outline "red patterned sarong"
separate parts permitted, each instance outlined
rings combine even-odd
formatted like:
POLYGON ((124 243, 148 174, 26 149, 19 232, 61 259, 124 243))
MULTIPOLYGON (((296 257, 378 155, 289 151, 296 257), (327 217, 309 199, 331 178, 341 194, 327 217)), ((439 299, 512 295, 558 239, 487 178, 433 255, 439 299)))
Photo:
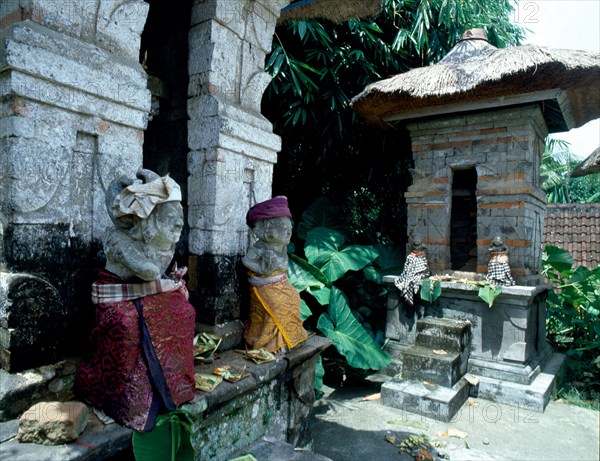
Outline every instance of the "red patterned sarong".
POLYGON ((285 272, 279 271, 263 276, 253 273, 249 273, 250 291, 250 314, 244 330, 244 337, 248 346, 252 349, 258 349, 263 348, 269 351, 273 352, 285 347, 291 349, 307 339, 308 335, 303 327, 300 315, 300 298, 296 289, 289 283, 285 272))
MULTIPOLYGON (((93 353, 91 359, 83 361, 77 375, 76 390, 84 401, 101 410, 120 424, 138 430, 149 430, 153 424, 151 412, 153 389, 147 365, 141 348, 138 310, 132 300, 96 305, 96 325, 91 334, 93 353)), ((144 317, 173 402, 178 406, 194 398, 193 340, 195 323, 195 310, 187 300, 183 281, 180 289, 151 295, 141 298, 144 317)), ((124 284, 123 280, 108 271, 101 271, 96 284, 124 284)))

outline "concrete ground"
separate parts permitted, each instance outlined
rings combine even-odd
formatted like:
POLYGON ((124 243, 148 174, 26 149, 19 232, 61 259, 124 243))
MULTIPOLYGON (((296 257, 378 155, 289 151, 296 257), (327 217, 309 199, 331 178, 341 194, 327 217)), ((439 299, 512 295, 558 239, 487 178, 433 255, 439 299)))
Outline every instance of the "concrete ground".
POLYGON ((453 460, 567 461, 571 460, 586 461, 599 460, 599 412, 551 400, 544 413, 470 397, 452 422, 444 423, 398 409, 383 406, 379 400, 363 400, 367 395, 379 393, 380 384, 365 382, 359 386, 335 388, 324 386, 325 395, 316 404, 311 426, 314 439, 314 452, 324 455, 335 461, 369 461, 414 460, 407 454, 400 454, 398 448, 386 440, 385 436, 396 436, 398 441, 414 434, 426 434, 431 441, 439 441, 442 445, 438 450, 453 460))

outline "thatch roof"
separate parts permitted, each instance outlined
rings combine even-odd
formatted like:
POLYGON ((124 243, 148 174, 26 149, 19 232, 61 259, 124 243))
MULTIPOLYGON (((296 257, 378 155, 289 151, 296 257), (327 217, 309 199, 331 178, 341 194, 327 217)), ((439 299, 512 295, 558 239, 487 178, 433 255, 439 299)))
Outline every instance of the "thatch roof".
POLYGON ((381 0, 297 0, 282 9, 279 21, 281 23, 291 20, 296 19, 324 18, 336 22, 340 22, 354 18, 365 18, 373 16, 381 10, 381 0))
POLYGON ((583 176, 600 172, 600 147, 596 148, 591 155, 578 164, 572 172, 570 177, 576 177, 583 176))
POLYGON ((600 116, 600 55, 581 51, 551 49, 530 45, 499 49, 480 39, 467 39, 460 42, 438 63, 427 67, 417 68, 369 85, 353 99, 352 106, 357 112, 370 121, 380 123, 439 114, 541 101, 550 132, 565 131, 583 124, 600 116))

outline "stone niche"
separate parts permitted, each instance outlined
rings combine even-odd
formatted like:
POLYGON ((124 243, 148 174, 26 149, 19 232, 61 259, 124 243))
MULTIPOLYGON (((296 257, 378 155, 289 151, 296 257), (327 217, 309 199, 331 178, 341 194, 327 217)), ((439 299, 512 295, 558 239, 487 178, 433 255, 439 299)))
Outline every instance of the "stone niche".
POLYGON ((0 13, 0 215, 2 222, 2 236, 0 301, 0 354, 3 369, 16 371, 51 362, 80 350, 93 316, 88 290, 96 269, 102 265, 100 240, 109 221, 104 202, 104 190, 113 179, 122 174, 133 176, 142 163, 142 145, 150 104, 146 75, 138 61, 139 38, 148 10, 146 2, 61 2, 41 0, 9 1, 1 4, 0 13))

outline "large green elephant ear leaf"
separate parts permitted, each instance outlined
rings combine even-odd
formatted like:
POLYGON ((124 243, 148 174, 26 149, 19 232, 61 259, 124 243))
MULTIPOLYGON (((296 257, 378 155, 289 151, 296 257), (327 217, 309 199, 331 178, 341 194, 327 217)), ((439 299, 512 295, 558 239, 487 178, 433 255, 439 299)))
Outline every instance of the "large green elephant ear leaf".
POLYGON ((356 319, 349 308, 347 300, 343 293, 334 286, 331 291, 330 305, 327 313, 322 314, 319 319, 317 327, 331 340, 338 351, 345 356, 350 366, 357 368, 378 370, 388 365, 391 361, 391 357, 378 346, 364 328, 356 319))
POLYGON ((321 269, 332 284, 350 270, 361 270, 379 256, 377 250, 371 246, 362 246, 357 245, 350 246, 342 250, 331 254, 329 259, 321 269))
POLYGON ((304 321, 312 315, 312 312, 310 308, 305 301, 301 299, 300 308, 300 317, 302 321, 304 321))
POLYGON ((288 268, 288 276, 290 282, 299 293, 310 288, 316 289, 320 289, 326 286, 328 283, 327 277, 316 267, 305 260, 295 255, 289 255, 288 268))
POLYGON ((320 269, 325 275, 331 284, 350 270, 361 270, 374 260, 379 254, 375 247, 369 246, 352 245, 342 249, 345 242, 345 237, 340 233, 332 229, 319 227, 312 230, 308 233, 305 249, 305 253, 309 261, 320 269))
POLYGON ((158 417, 155 427, 150 432, 143 432, 133 431, 132 446, 136 461, 164 461, 168 460, 187 461, 193 461, 195 452, 191 444, 190 434, 191 432, 190 419, 180 410, 175 410, 158 417))
POLYGON ((322 227, 318 227, 309 231, 307 235, 304 251, 307 258, 310 263, 320 268, 330 259, 332 254, 336 253, 344 244, 346 239, 343 234, 333 229, 322 227))
POLYGON ((305 241, 310 230, 319 227, 325 227, 334 229, 344 234, 348 234, 348 228, 341 209, 326 198, 321 198, 312 203, 304 212, 300 223, 297 230, 297 236, 305 241))

